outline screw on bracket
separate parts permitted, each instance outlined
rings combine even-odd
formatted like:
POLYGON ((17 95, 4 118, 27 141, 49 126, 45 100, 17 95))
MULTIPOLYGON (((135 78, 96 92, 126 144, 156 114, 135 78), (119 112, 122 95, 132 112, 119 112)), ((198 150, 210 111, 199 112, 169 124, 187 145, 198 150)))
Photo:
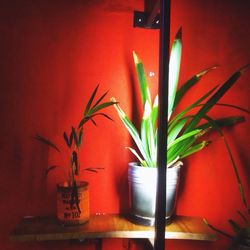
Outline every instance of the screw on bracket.
POLYGON ((134 21, 133 26, 136 27, 152 29, 160 29, 160 16, 161 15, 157 14, 154 20, 151 24, 147 24, 148 18, 148 14, 144 12, 136 11, 134 11, 134 21))

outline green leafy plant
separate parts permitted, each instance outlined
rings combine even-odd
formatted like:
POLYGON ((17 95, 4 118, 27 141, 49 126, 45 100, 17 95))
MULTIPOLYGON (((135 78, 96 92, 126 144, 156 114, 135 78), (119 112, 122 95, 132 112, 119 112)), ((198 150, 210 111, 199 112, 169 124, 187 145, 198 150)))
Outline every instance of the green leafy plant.
MULTIPOLYGON (((182 31, 180 28, 175 37, 170 54, 169 69, 169 78, 168 113, 168 126, 167 149, 167 163, 169 167, 175 162, 195 153, 205 148, 211 142, 203 138, 209 131, 213 130, 217 131, 223 139, 230 156, 245 205, 246 204, 243 190, 236 166, 230 149, 221 128, 225 126, 230 126, 245 120, 244 116, 233 116, 216 119, 209 116, 208 112, 217 105, 235 108, 248 113, 249 111, 235 105, 218 103, 223 96, 234 84, 238 79, 249 67, 249 64, 243 67, 230 76, 228 80, 221 85, 217 85, 202 95, 193 103, 177 113, 176 109, 178 105, 190 89, 198 83, 204 75, 217 68, 216 66, 202 71, 192 77, 179 88, 178 87, 182 45, 182 31)), ((141 166, 148 167, 156 167, 157 163, 157 127, 158 105, 158 97, 157 94, 152 103, 150 91, 147 82, 146 76, 142 62, 134 51, 133 56, 139 84, 141 97, 143 108, 143 115, 141 121, 141 126, 139 131, 134 125, 122 109, 117 103, 114 105, 121 120, 127 129, 137 146, 137 150, 133 148, 127 147, 136 157, 139 161, 141 166)), ((112 102, 116 102, 115 98, 111 98, 112 102)))
MULTIPOLYGON (((82 118, 81 118, 77 127, 72 126, 69 133, 65 132, 63 134, 63 139, 66 145, 70 152, 70 163, 68 168, 58 165, 52 165, 47 167, 46 172, 46 177, 50 171, 56 168, 61 168, 64 170, 66 177, 66 185, 72 188, 73 191, 71 197, 71 207, 74 203, 78 204, 77 189, 76 190, 77 184, 80 180, 80 173, 83 171, 99 172, 97 171, 103 168, 94 168, 88 167, 81 170, 79 159, 79 152, 83 141, 84 131, 84 126, 89 120, 95 125, 97 125, 95 119, 97 116, 101 116, 110 120, 113 120, 109 116, 101 111, 104 109, 115 104, 115 102, 111 101, 106 102, 102 102, 108 92, 106 92, 102 95, 94 102, 98 89, 99 85, 97 85, 90 97, 84 110, 82 118)), ((55 143, 44 137, 40 135, 34 136, 34 140, 35 139, 60 153, 61 152, 59 148, 55 143)))
POLYGON ((250 213, 249 208, 244 214, 240 211, 237 211, 238 215, 240 216, 241 220, 239 223, 234 220, 230 219, 228 221, 232 229, 233 233, 233 235, 225 232, 215 227, 208 223, 207 219, 203 219, 205 223, 206 224, 212 229, 222 235, 231 240, 231 242, 228 248, 230 250, 236 249, 236 247, 241 246, 250 247, 250 220, 249 215, 250 213))

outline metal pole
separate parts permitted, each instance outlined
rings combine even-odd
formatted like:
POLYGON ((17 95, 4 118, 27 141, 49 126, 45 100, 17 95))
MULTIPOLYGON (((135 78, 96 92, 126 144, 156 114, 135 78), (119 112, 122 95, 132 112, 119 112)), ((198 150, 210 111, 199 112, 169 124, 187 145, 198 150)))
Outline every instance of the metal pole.
POLYGON ((170 0, 161 0, 160 9, 160 38, 159 61, 159 86, 158 90, 159 94, 159 104, 158 127, 158 148, 157 157, 158 175, 157 192, 156 203, 155 226, 155 231, 154 250, 165 250, 165 226, 166 204, 166 168, 167 158, 166 154, 167 142, 167 134, 168 130, 167 126, 168 100, 168 86, 169 64, 169 54, 170 20, 170 0))

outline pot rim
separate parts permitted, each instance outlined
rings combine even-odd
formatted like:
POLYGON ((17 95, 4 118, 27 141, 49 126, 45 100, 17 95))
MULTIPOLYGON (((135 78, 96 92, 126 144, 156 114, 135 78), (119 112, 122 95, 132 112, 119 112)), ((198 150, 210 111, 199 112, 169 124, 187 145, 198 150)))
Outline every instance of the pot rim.
MULTIPOLYGON (((57 190, 61 191, 66 190, 64 191, 72 190, 73 187, 68 185, 68 183, 66 182, 59 182, 61 183, 57 183, 57 190)), ((89 185, 89 183, 85 181, 81 181, 77 182, 77 188, 80 189, 86 189, 89 185)))
MULTIPOLYGON (((154 171, 158 168, 156 167, 147 167, 141 166, 139 162, 130 162, 128 163, 129 167, 139 168, 148 169, 148 171, 154 171)), ((183 164, 183 162, 182 161, 178 161, 174 163, 173 166, 167 168, 168 171, 172 170, 170 169, 175 169, 180 168, 183 164)))

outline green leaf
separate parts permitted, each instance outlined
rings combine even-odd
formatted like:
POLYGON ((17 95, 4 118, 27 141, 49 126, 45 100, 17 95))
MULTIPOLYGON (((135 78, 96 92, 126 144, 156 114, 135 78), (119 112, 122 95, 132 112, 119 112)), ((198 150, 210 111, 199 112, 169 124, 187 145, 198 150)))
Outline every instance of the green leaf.
POLYGON ((175 99, 173 109, 177 106, 182 99, 184 95, 185 95, 187 91, 197 83, 198 83, 203 76, 212 70, 216 69, 217 67, 215 66, 210 68, 209 68, 200 72, 194 76, 185 83, 183 84, 179 90, 177 90, 175 99))
POLYGON ((142 159, 136 151, 136 150, 130 147, 125 147, 128 149, 134 154, 141 164, 141 165, 146 167, 147 166, 146 162, 142 159))
POLYGON ((143 65, 141 61, 135 52, 133 50, 133 56, 136 70, 138 78, 138 81, 140 86, 140 90, 143 106, 145 105, 146 101, 148 101, 151 105, 151 101, 150 92, 148 86, 144 69, 143 65))
POLYGON ((108 119, 112 121, 114 120, 108 115, 104 113, 95 113, 95 114, 90 117, 99 116, 103 116, 108 119))
POLYGON ((83 129, 82 127, 79 131, 79 134, 78 139, 79 137, 78 144, 78 148, 80 148, 82 142, 83 134, 83 129))
POLYGON ((182 42, 182 29, 180 28, 175 37, 172 47, 170 55, 169 66, 169 83, 168 90, 169 88, 168 95, 168 118, 169 120, 173 111, 175 99, 177 88, 179 78, 180 64, 181 60, 182 42))
POLYGON ((98 84, 92 93, 90 98, 88 102, 84 111, 84 116, 89 112, 91 105, 96 94, 99 86, 98 84))
MULTIPOLYGON (((142 155, 148 166, 153 166, 153 162, 150 156, 147 152, 143 143, 137 131, 137 130, 132 123, 125 114, 121 108, 118 104, 115 104, 114 106, 118 113, 119 117, 127 129, 137 146, 139 150, 142 155)), ((111 99, 115 100, 114 98, 111 99)))
POLYGON ((156 125, 158 116, 158 96, 157 94, 154 100, 153 106, 151 114, 151 118, 152 126, 154 130, 156 129, 156 125))
POLYGON ((93 118, 91 116, 90 118, 91 122, 96 126, 97 126, 97 124, 93 118))
POLYGON ((231 226, 233 230, 236 234, 240 232, 241 228, 236 222, 231 219, 228 220, 228 221, 231 226))
POLYGON ((227 107, 234 108, 247 113, 250 114, 250 111, 246 109, 236 105, 221 103, 216 103, 215 105, 219 106, 223 106, 227 107))
POLYGON ((144 106, 144 112, 142 120, 141 132, 141 136, 144 147, 147 151, 151 157, 151 159, 154 163, 154 167, 156 164, 156 148, 154 135, 154 131, 152 123, 152 116, 151 118, 152 113, 152 109, 150 104, 147 100, 144 106))
POLYGON ((246 217, 241 211, 237 210, 237 212, 245 223, 247 225, 249 223, 246 217))
POLYGON ((105 102, 101 104, 98 104, 100 105, 94 107, 88 111, 87 116, 91 116, 92 115, 98 111, 102 110, 102 109, 106 108, 115 104, 115 103, 111 101, 109 102, 105 102))
POLYGON ((82 128, 82 127, 87 121, 91 120, 94 124, 95 125, 97 126, 96 122, 92 119, 96 116, 103 116, 108 119, 112 121, 114 120, 111 118, 111 117, 104 113, 96 113, 94 114, 93 114, 89 116, 84 117, 80 122, 78 126, 78 128, 82 128))
MULTIPOLYGON (((229 116, 231 117, 226 117, 218 119, 215 119, 214 121, 219 127, 223 127, 235 125, 235 124, 240 123, 245 121, 245 117, 241 116, 229 116)), ((205 129, 211 127, 211 126, 210 122, 206 122, 208 123, 205 123, 197 127, 197 128, 201 129, 205 129)))
POLYGON ((174 127, 176 123, 177 124, 181 118, 191 110, 194 108, 196 108, 201 102, 207 98, 216 90, 218 86, 216 86, 213 88, 200 98, 192 104, 186 108, 182 111, 180 112, 171 119, 169 123, 169 128, 171 131, 172 127, 173 125, 174 127))
POLYGON ((191 137, 192 137, 196 136, 200 134, 202 130, 198 129, 194 129, 196 130, 191 131, 180 136, 169 144, 168 145, 168 149, 169 149, 175 145, 181 142, 182 142, 187 139, 191 137))
POLYGON ((178 157, 179 157, 188 149, 197 141, 197 137, 193 136, 188 138, 183 141, 180 142, 172 147, 168 149, 167 154, 167 162, 169 163, 176 159, 178 157))
POLYGON ((228 238, 232 239, 234 237, 230 235, 223 231, 222 231, 219 229, 215 227, 210 224, 209 224, 207 220, 203 218, 203 222, 209 227, 215 231, 221 234, 222 235, 223 235, 228 238))
POLYGON ((210 144, 210 142, 208 141, 203 141, 201 142, 196 144, 187 149, 186 151, 181 154, 180 153, 180 158, 182 159, 197 152, 198 152, 206 147, 206 146, 210 144))
POLYGON ((67 146, 70 148, 72 144, 72 138, 73 138, 71 133, 70 138, 70 140, 68 137, 65 131, 63 134, 63 137, 65 141, 67 146))
POLYGON ((82 171, 88 171, 96 173, 98 173, 99 170, 104 170, 104 168, 98 167, 90 167, 82 169, 82 171))
POLYGON ((185 125, 188 120, 188 117, 183 117, 185 118, 181 118, 178 122, 179 123, 174 124, 174 126, 170 127, 172 128, 168 130, 168 145, 172 143, 176 138, 179 134, 185 125))
POLYGON ((207 113, 221 98, 233 85, 239 78, 249 67, 249 64, 241 69, 235 72, 209 99, 196 114, 188 125, 185 131, 188 132, 194 128, 207 113))
POLYGON ((73 138, 74 142, 78 149, 79 149, 79 145, 77 135, 74 127, 72 127, 71 132, 71 134, 73 138))
POLYGON ((93 106, 94 107, 95 107, 103 100, 106 95, 107 95, 108 91, 104 93, 96 102, 93 106))
POLYGON ((48 146, 53 148, 57 151, 60 152, 59 148, 52 142, 48 139, 42 136, 37 134, 38 135, 36 135, 33 137, 34 139, 40 141, 38 142, 42 142, 42 143, 47 145, 48 146))
POLYGON ((247 208, 247 204, 245 196, 243 187, 238 171, 237 167, 235 162, 231 151, 228 143, 221 129, 216 123, 213 119, 207 116, 203 117, 209 122, 214 129, 216 129, 221 136, 223 140, 230 157, 232 164, 233 168, 237 181, 242 201, 246 208, 247 208))
POLYGON ((144 146, 145 151, 149 156, 149 148, 147 136, 148 131, 147 130, 147 121, 144 119, 142 119, 141 126, 141 139, 142 143, 144 146))
POLYGON ((45 175, 47 177, 49 172, 52 170, 54 170, 56 168, 61 167, 57 165, 51 165, 53 166, 49 166, 46 170, 45 175))

